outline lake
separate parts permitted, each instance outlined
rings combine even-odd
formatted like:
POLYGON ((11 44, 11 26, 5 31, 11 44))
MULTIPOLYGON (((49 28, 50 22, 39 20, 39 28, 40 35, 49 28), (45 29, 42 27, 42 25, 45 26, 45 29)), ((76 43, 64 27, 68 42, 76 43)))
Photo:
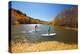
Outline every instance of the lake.
POLYGON ((12 25, 11 28, 11 40, 17 42, 22 41, 22 42, 26 41, 24 42, 28 41, 30 43, 37 43, 47 41, 57 41, 66 43, 71 44, 77 44, 77 41, 78 37, 77 39, 78 33, 77 35, 78 32, 74 30, 62 28, 62 27, 55 26, 53 27, 46 25, 41 24, 37 24, 38 27, 37 30, 37 32, 35 32, 35 26, 36 24, 23 24, 21 25, 12 25), (47 34, 48 32, 49 26, 51 28, 50 33, 54 33, 55 31, 56 35, 52 36, 47 36, 47 37, 40 35, 43 34, 47 34))

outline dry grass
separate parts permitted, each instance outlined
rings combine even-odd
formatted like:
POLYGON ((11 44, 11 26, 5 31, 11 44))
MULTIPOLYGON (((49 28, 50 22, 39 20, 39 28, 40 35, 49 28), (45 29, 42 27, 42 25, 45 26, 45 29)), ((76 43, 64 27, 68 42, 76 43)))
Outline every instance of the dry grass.
POLYGON ((57 50, 62 50, 75 49, 77 48, 77 45, 73 44, 67 44, 56 41, 45 41, 47 42, 34 43, 26 43, 28 42, 22 43, 20 42, 16 43, 12 42, 11 51, 14 53, 27 52, 31 52, 36 51, 40 52, 38 51, 44 51, 57 50))

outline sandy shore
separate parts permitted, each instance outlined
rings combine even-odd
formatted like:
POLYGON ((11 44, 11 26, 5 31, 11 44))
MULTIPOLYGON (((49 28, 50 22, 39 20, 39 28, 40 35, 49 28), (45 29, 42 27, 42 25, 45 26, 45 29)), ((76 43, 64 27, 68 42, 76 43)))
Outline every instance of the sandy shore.
POLYGON ((36 52, 43 51, 47 51, 60 50, 66 50, 73 49, 77 49, 77 45, 75 44, 66 44, 62 42, 54 41, 45 41, 47 42, 34 43, 26 43, 28 42, 22 43, 20 42, 16 43, 12 42, 11 45, 12 43, 11 50, 13 53, 27 52, 36 52))

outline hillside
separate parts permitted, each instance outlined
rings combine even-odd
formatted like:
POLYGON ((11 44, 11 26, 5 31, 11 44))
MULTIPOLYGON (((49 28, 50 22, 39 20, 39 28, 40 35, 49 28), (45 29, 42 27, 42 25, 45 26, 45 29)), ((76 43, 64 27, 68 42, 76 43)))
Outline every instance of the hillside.
POLYGON ((55 26, 53 25, 60 26, 70 27, 77 28, 78 26, 78 10, 77 6, 73 6, 73 7, 69 9, 65 9, 58 14, 55 18, 55 19, 52 20, 50 24, 50 25, 55 26))
POLYGON ((9 16, 11 19, 11 24, 48 24, 48 22, 37 19, 31 18, 33 17, 28 16, 24 13, 19 10, 13 9, 14 8, 10 9, 9 10, 9 16))

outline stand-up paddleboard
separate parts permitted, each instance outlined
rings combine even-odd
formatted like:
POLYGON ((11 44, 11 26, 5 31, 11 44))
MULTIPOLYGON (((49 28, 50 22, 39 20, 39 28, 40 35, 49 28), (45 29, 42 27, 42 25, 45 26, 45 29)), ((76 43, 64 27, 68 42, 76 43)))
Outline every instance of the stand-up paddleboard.
POLYGON ((36 30, 30 30, 32 31, 28 31, 30 32, 34 32, 36 30))
POLYGON ((41 30, 38 30, 34 31, 36 30, 32 30, 28 32, 37 32, 41 30))
POLYGON ((56 33, 53 33, 49 34, 42 34, 42 36, 52 36, 56 35, 56 33))
POLYGON ((27 31, 21 31, 21 33, 27 33, 27 31))

